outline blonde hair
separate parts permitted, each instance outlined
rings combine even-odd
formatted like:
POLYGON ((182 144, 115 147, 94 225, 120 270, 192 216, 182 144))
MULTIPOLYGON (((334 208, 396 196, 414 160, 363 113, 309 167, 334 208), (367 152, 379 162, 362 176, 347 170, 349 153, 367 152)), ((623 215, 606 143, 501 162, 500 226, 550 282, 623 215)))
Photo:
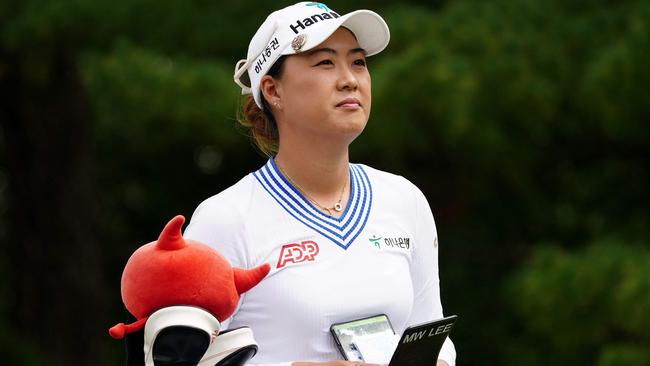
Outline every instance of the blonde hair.
MULTIPOLYGON (((274 155, 278 152, 279 144, 279 134, 276 120, 267 101, 262 94, 261 98, 263 109, 259 108, 251 94, 244 98, 238 118, 239 124, 244 127, 259 150, 264 154, 270 157, 274 155)), ((276 79, 280 79, 282 74, 284 62, 287 56, 279 57, 266 74, 276 79)))

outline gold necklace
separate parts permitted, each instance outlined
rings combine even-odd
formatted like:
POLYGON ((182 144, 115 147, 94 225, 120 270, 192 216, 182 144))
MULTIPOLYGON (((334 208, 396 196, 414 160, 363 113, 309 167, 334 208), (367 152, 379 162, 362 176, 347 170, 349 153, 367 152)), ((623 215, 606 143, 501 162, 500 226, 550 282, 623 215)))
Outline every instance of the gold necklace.
POLYGON ((334 205, 334 206, 329 208, 324 206, 319 203, 314 199, 303 189, 296 183, 291 178, 276 162, 276 165, 280 171, 299 192, 320 209, 327 212, 329 216, 332 216, 331 210, 338 212, 342 212, 343 208, 341 203, 347 182, 347 179, 345 180, 340 193, 338 201, 334 205))

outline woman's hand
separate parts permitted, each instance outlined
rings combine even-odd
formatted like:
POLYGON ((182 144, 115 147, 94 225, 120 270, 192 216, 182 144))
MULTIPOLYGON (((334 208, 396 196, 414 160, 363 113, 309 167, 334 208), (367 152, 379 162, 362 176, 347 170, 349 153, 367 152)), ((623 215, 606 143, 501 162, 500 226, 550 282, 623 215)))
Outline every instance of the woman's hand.
POLYGON ((436 366, 449 366, 447 362, 446 364, 446 362, 442 360, 438 360, 436 366))

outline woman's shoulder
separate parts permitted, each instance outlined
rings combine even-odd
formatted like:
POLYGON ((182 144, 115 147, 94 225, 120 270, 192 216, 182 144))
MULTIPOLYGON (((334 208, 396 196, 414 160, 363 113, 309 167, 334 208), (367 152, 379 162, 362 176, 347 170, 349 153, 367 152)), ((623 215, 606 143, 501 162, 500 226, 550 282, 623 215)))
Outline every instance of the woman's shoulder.
POLYGON ((403 176, 385 171, 363 164, 353 164, 353 165, 362 169, 368 177, 373 188, 384 188, 401 191, 404 190, 414 190, 419 191, 419 189, 409 180, 403 176))
POLYGON ((372 187, 373 195, 378 198, 381 197, 385 202, 392 203, 396 207, 413 207, 428 206, 428 202, 424 194, 421 189, 408 179, 400 175, 381 170, 362 164, 354 164, 361 168, 367 175, 372 187))
POLYGON ((214 195, 209 197, 202 202, 201 202, 200 206, 206 206, 217 210, 222 205, 226 205, 230 209, 245 205, 250 199, 253 186, 253 180, 251 174, 247 174, 234 184, 214 195))
POLYGON ((253 179, 249 173, 236 183, 220 192, 202 201, 194 211, 190 225, 199 221, 206 221, 212 224, 220 223, 220 226, 226 225, 231 226, 236 224, 246 215, 246 211, 250 205, 252 197, 253 185, 253 179))
POLYGON ((250 173, 233 185, 201 202, 195 210, 188 225, 182 235, 187 239, 194 240, 210 246, 226 257, 233 266, 246 267, 247 260, 244 249, 247 211, 250 205, 253 188, 250 173))

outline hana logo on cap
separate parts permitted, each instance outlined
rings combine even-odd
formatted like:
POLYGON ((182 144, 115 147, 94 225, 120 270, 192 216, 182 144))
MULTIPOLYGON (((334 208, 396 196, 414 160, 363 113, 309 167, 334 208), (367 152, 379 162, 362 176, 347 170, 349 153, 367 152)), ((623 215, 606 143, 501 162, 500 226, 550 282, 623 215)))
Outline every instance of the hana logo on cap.
POLYGON ((262 99, 259 88, 261 79, 281 56, 294 54, 306 51, 315 47, 322 43, 340 27, 344 27, 348 29, 355 35, 360 47, 366 51, 367 56, 371 56, 380 52, 386 47, 389 41, 390 35, 387 25, 379 15, 369 10, 358 10, 341 16, 324 4, 316 2, 302 2, 276 11, 270 14, 257 31, 250 42, 246 59, 238 61, 235 67, 234 80, 242 89, 242 94, 252 93, 258 107, 263 108, 262 99))

